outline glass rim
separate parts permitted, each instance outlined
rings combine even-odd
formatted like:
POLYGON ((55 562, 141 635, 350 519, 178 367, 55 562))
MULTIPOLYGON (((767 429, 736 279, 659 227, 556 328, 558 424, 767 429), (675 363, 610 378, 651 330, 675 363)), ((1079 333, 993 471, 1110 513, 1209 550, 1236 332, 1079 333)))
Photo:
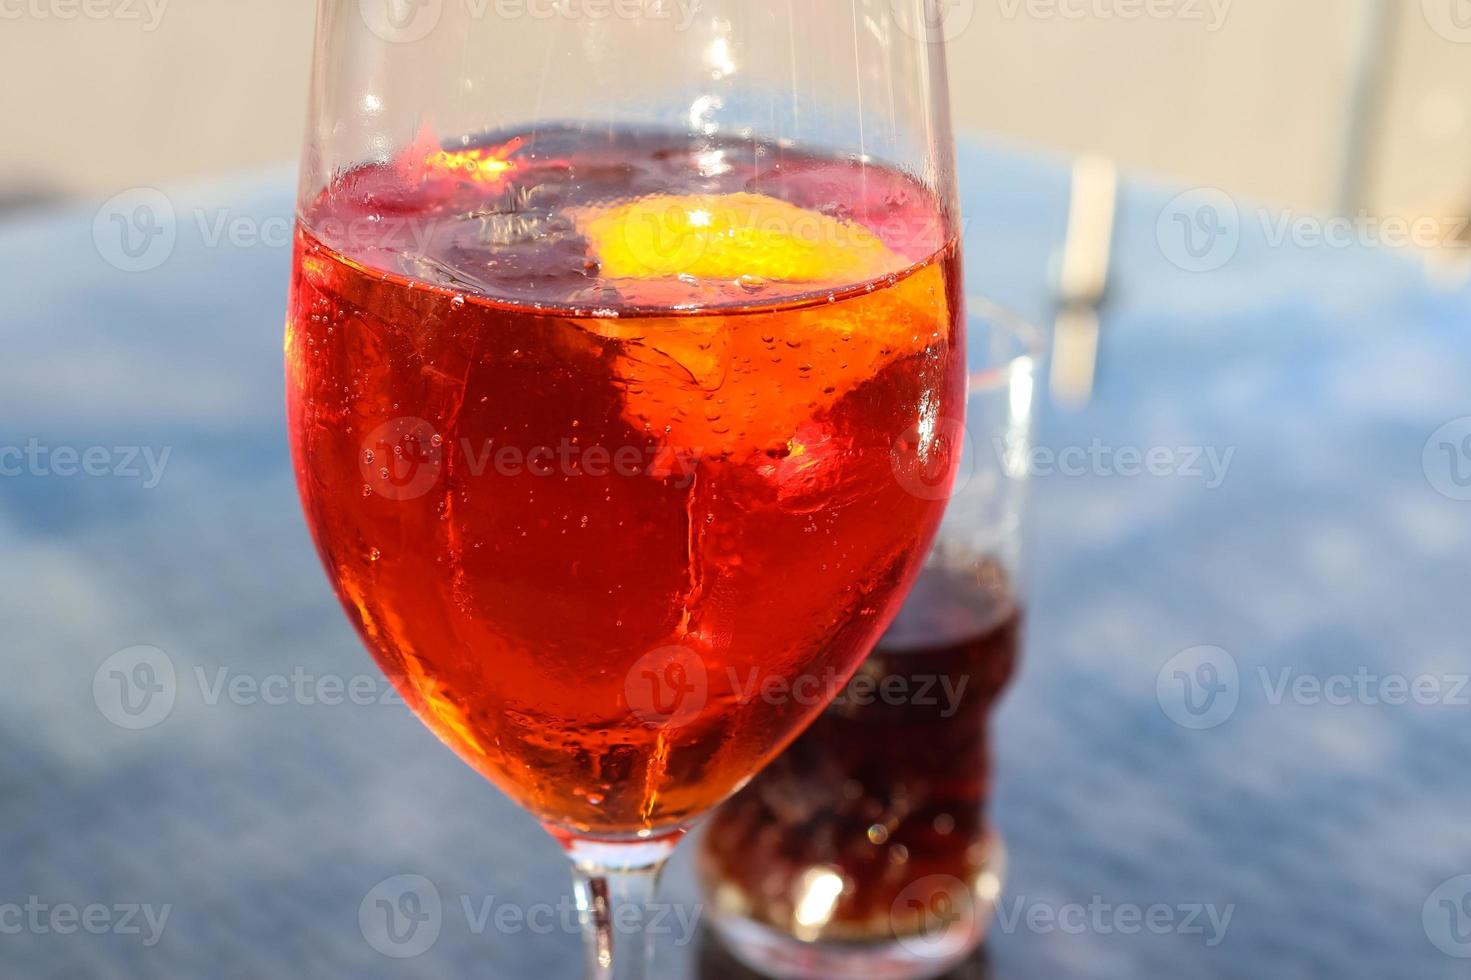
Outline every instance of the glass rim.
MULTIPOLYGON (((1035 370, 1048 350, 1047 334, 1042 328, 1027 318, 983 295, 974 293, 965 295, 965 319, 968 335, 971 323, 979 321, 998 327, 1013 339, 1006 356, 993 359, 966 374, 971 392, 1009 383, 1016 365, 1026 361, 1035 370)), ((974 348, 968 343, 968 357, 974 348)))

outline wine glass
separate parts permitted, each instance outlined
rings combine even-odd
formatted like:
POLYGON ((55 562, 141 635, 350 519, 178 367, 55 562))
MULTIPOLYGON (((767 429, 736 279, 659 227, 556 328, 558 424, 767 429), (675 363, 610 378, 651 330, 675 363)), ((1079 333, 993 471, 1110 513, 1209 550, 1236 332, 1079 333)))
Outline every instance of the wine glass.
POLYGON ((570 856, 592 978, 637 978, 649 968, 647 939, 614 953, 615 906, 649 901, 661 866, 691 821, 737 790, 836 696, 893 616, 935 533, 956 468, 965 379, 953 155, 938 27, 922 0, 616 0, 321 0, 285 347, 290 435, 300 495, 324 566, 359 636, 422 721, 467 762, 539 819, 570 856))

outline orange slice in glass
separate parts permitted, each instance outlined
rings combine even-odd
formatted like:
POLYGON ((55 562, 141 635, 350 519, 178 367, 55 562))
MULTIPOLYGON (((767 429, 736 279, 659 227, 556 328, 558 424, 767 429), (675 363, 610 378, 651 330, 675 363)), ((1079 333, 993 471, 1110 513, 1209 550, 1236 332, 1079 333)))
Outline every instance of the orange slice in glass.
POLYGON ((748 278, 772 282, 809 284, 796 293, 830 291, 836 300, 761 310, 695 312, 688 315, 593 320, 584 326, 619 344, 617 365, 629 418, 670 446, 704 456, 781 450, 801 427, 896 359, 917 354, 946 339, 950 321, 943 274, 934 263, 904 274, 906 263, 868 229, 760 194, 738 193, 725 195, 651 196, 579 216, 579 226, 606 278, 649 281, 675 278, 730 282, 748 278))
POLYGON ((612 207, 584 220, 581 229, 607 278, 646 278, 684 275, 703 280, 737 280, 745 278, 794 283, 857 283, 895 271, 896 258, 877 236, 863 225, 842 221, 769 196, 744 192, 719 195, 653 195, 612 207))

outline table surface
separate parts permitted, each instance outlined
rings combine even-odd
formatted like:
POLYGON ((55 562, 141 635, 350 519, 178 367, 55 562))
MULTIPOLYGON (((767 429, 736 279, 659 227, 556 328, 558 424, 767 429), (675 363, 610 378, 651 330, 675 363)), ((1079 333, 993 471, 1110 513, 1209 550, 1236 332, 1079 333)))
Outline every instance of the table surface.
MULTIPOLYGON (((1202 273, 1171 239, 1170 192, 1126 182, 1096 401, 1081 413, 1044 412, 1041 447, 1170 449, 1173 475, 1121 475, 1100 464, 1038 472, 1031 542, 1031 618, 1024 671, 998 718, 998 820, 1011 848, 1010 882, 985 957, 962 974, 1002 978, 1470 978, 1471 875, 1471 709, 1455 678, 1465 673, 1471 502, 1448 446, 1467 436, 1470 294, 1429 289, 1418 264, 1391 250, 1285 244, 1245 205, 1229 262, 1202 273), (1184 709, 1174 670, 1206 645, 1234 709, 1203 719, 1184 709), (1367 677, 1342 704, 1289 685, 1337 679, 1367 677), (1434 682, 1439 694, 1394 704, 1393 677, 1434 682), (1209 450, 1230 464, 1221 480, 1188 457, 1209 450), (1139 928, 1125 910, 1161 907, 1160 929, 1139 928)), ((94 206, 0 223, 0 447, 103 448, 108 476, 67 476, 62 458, 0 478, 0 602, 8 683, 0 686, 0 959, 12 977, 576 977, 581 966, 577 936, 559 924, 499 925, 483 911, 569 901, 560 854, 532 822, 453 757, 399 704, 253 703, 218 686, 292 676, 377 679, 320 572, 297 506, 283 435, 280 335, 289 255, 279 233, 292 211, 285 171, 167 190, 178 221, 171 254, 151 272, 122 272, 94 243, 94 206), (416 957, 388 958, 366 941, 358 913, 405 873, 425 877, 443 900, 436 941, 416 957), (119 715, 109 687, 138 644, 162 649, 176 672, 166 717, 119 715), (269 240, 214 235, 237 218, 269 240), (66 919, 68 906, 91 915, 95 934, 66 919)), ((968 286, 1038 318, 1048 313, 1047 273, 1065 229, 1067 173, 1056 163, 994 147, 963 148, 968 286)), ((661 948, 661 977, 740 977, 703 936, 676 933, 661 948)), ((667 900, 687 909, 697 900, 684 854, 667 878, 667 900)))

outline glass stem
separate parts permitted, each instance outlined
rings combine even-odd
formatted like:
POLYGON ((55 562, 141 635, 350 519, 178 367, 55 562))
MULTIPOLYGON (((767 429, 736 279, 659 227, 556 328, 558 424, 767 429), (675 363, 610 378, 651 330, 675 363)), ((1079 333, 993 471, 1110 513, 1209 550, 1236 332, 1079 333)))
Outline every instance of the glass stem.
POLYGON ((654 976, 652 966, 654 950, 653 936, 645 928, 662 869, 674 847, 675 840, 618 844, 573 840, 565 845, 573 866, 574 891, 585 945, 588 980, 648 980, 654 976))

